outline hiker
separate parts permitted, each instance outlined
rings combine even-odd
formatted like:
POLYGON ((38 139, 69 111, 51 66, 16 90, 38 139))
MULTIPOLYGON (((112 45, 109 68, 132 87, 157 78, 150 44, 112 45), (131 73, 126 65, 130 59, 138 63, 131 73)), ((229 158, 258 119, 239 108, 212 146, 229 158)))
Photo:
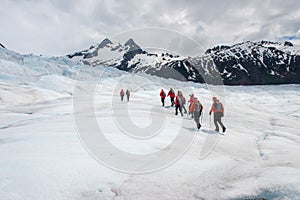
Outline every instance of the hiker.
POLYGON ((178 108, 181 114, 181 116, 183 116, 182 109, 183 102, 184 100, 183 101, 183 96, 180 94, 183 94, 179 91, 178 91, 175 101, 175 115, 178 115, 178 108))
POLYGON ((121 100, 122 102, 125 94, 123 89, 121 89, 120 94, 121 100))
POLYGON ((167 96, 170 96, 171 105, 173 108, 174 104, 175 92, 171 87, 170 89, 167 96))
POLYGON ((191 107, 193 103, 194 96, 193 92, 190 96, 189 94, 190 98, 188 102, 189 104, 189 115, 191 115, 191 118, 194 118, 193 112, 191 112, 191 107))
POLYGON ((126 92, 127 100, 129 103, 130 92, 127 88, 126 92))
POLYGON ((201 128, 200 117, 202 113, 203 107, 203 106, 200 102, 196 97, 194 97, 191 104, 189 112, 192 113, 193 113, 194 119, 195 122, 198 130, 201 128))
POLYGON ((185 114, 187 113, 187 111, 185 107, 186 101, 186 100, 181 91, 178 91, 178 95, 180 98, 181 99, 180 104, 181 109, 183 109, 185 114))
POLYGON ((163 108, 165 104, 165 100, 166 94, 163 89, 162 89, 160 93, 160 95, 163 108))
POLYGON ((214 115, 214 123, 216 128, 215 131, 219 132, 219 127, 218 125, 219 123, 222 128, 223 134, 226 130, 226 129, 222 122, 221 123, 221 119, 224 115, 224 107, 222 103, 215 97, 212 98, 213 101, 213 105, 212 103, 211 109, 209 113, 209 115, 211 115, 213 111, 214 115))

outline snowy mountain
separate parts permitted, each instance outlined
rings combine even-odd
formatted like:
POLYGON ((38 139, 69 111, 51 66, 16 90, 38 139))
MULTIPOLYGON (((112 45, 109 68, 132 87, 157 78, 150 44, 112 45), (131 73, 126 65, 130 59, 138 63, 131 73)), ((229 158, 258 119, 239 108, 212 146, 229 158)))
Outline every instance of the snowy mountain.
MULTIPOLYGON (((161 77, 170 78, 177 78, 169 73, 173 70, 168 66, 171 61, 181 61, 183 58, 177 55, 173 55, 169 53, 150 53, 145 51, 131 39, 130 39, 123 44, 110 42, 110 40, 106 38, 100 43, 98 45, 92 46, 89 49, 74 53, 66 56, 79 64, 81 63, 94 66, 101 65, 113 67, 122 70, 134 73, 144 72, 149 74, 156 75, 161 77)), ((175 71, 180 70, 180 68, 175 67, 175 71)))
MULTIPOLYGON (((124 45, 113 43, 107 38, 99 44, 91 47, 87 50, 68 55, 72 60, 94 66, 98 65, 111 66, 126 71, 136 73, 142 72, 161 77, 192 81, 201 83, 205 82, 203 76, 214 78, 214 73, 219 72, 225 84, 229 85, 276 84, 300 83, 300 58, 299 47, 295 46, 289 42, 282 43, 265 41, 240 43, 232 46, 217 46, 207 50, 204 55, 196 57, 183 57, 166 53, 150 53, 145 51, 131 39, 127 41, 124 45)), ((206 82, 210 83, 214 82, 206 78, 206 82)))
POLYGON ((74 54, 67 55, 67 57, 72 59, 79 63, 82 63, 94 66, 99 65, 109 66, 113 66, 116 67, 124 64, 125 60, 130 60, 137 54, 146 53, 131 39, 127 40, 123 46, 119 43, 116 44, 111 42, 108 38, 105 38, 102 42, 97 45, 93 46, 92 45, 89 49, 74 53, 74 54))
POLYGON ((253 84, 269 84, 300 83, 300 48, 295 46, 289 42, 284 42, 284 43, 264 41, 256 42, 251 42, 240 43, 232 46, 219 46, 206 50, 205 56, 208 56, 212 58, 218 70, 221 74, 225 84, 240 84, 244 85, 253 84))
MULTIPOLYGON (((180 71, 184 73, 181 69, 182 66, 177 64, 173 66, 173 62, 178 62, 185 66, 185 60, 186 58, 166 52, 154 53, 143 50, 140 46, 135 43, 133 39, 130 39, 123 44, 110 42, 110 40, 106 38, 100 43, 94 46, 92 46, 88 49, 68 55, 66 56, 81 65, 81 63, 94 66, 99 65, 114 67, 118 69, 130 72, 135 73, 143 72, 148 74, 155 75, 166 78, 176 78, 176 76, 172 76, 172 71, 176 74, 175 72, 180 71)), ((197 74, 197 70, 193 70, 197 74)), ((191 70, 191 68, 187 70, 191 70)), ((186 80, 185 78, 182 80, 186 80)))

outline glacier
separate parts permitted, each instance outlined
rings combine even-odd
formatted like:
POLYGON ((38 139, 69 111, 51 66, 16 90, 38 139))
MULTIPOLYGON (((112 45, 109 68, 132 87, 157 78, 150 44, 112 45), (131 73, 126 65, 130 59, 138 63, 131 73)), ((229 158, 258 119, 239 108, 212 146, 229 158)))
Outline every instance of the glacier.
POLYGON ((183 82, 142 74, 132 74, 112 68, 98 66, 92 67, 79 64, 66 58, 48 58, 32 55, 22 55, 0 47, 0 189, 0 199, 28 200, 37 199, 77 200, 102 199, 237 199, 254 198, 277 199, 298 199, 300 195, 300 101, 300 85, 220 86, 225 92, 223 101, 225 108, 224 122, 229 130, 224 137, 211 133, 212 126, 208 113, 211 102, 211 92, 205 84, 183 82), (74 117, 73 99, 77 80, 88 83, 101 77, 94 92, 95 115, 111 142, 118 147, 130 152, 144 152, 162 150, 174 137, 179 120, 184 120, 188 126, 184 134, 195 134, 195 139, 186 153, 172 165, 156 172, 138 175, 122 173, 111 169, 98 162, 85 150, 77 133, 74 117), (162 86, 166 90, 171 87, 182 90, 187 98, 188 92, 183 88, 191 88, 204 105, 203 130, 198 132, 194 132, 194 122, 186 117, 182 118, 175 116, 172 108, 165 108, 170 124, 165 136, 148 142, 135 141, 123 135, 121 131, 115 128, 113 111, 112 96, 123 78, 129 77, 126 82, 122 82, 122 87, 132 89, 138 84, 142 85, 134 93, 131 102, 120 104, 120 108, 128 106, 130 118, 140 127, 147 127, 152 121, 149 111, 154 107, 160 107, 159 93, 162 86), (218 141, 210 153, 204 158, 199 157, 200 150, 207 137, 218 137, 218 141), (142 84, 148 81, 155 84, 142 84))

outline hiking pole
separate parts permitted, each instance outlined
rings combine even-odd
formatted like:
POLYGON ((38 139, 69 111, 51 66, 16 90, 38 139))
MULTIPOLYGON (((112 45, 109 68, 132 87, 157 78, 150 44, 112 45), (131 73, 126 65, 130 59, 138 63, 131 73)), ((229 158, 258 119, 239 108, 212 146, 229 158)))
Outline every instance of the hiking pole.
POLYGON ((211 113, 210 115, 210 119, 209 128, 211 128, 211 113))

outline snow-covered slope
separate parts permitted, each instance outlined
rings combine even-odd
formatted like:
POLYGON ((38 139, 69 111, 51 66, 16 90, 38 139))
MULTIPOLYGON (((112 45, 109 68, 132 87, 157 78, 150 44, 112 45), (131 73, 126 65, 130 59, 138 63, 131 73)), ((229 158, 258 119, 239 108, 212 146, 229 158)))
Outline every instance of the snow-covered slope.
POLYGON ((82 66, 67 59, 55 58, 47 58, 31 55, 22 55, 0 48, 0 189, 0 199, 14 200, 53 199, 59 200, 122 199, 246 199, 262 198, 269 199, 297 199, 300 195, 300 132, 299 85, 264 86, 212 87, 226 92, 222 100, 225 107, 225 123, 229 132, 224 136, 214 134, 208 113, 211 101, 211 92, 206 85, 187 83, 141 74, 129 74, 113 68, 82 66), (175 131, 183 119, 185 126, 180 134, 184 138, 196 133, 196 140, 182 158, 166 169, 153 173, 141 175, 126 175, 107 168, 93 159, 84 149, 76 133, 72 101, 76 85, 75 76, 87 84, 93 84, 92 80, 99 78, 95 92, 95 115, 99 124, 113 144, 130 152, 138 152, 163 150, 178 132, 175 131), (123 133, 115 123, 113 110, 112 97, 122 87, 134 90, 131 102, 118 103, 117 109, 129 109, 130 117, 137 126, 146 127, 151 121, 150 109, 157 110, 155 116, 166 115, 169 124, 164 131, 168 134, 146 143, 142 140, 134 140, 123 133), (161 109, 159 94, 161 87, 166 88, 182 89, 185 97, 192 89, 204 105, 203 129, 199 132, 194 131, 194 122, 186 117, 175 116, 172 108, 161 109), (218 142, 212 152, 204 159, 199 159, 199 154, 203 145, 207 138, 218 138, 218 142))

